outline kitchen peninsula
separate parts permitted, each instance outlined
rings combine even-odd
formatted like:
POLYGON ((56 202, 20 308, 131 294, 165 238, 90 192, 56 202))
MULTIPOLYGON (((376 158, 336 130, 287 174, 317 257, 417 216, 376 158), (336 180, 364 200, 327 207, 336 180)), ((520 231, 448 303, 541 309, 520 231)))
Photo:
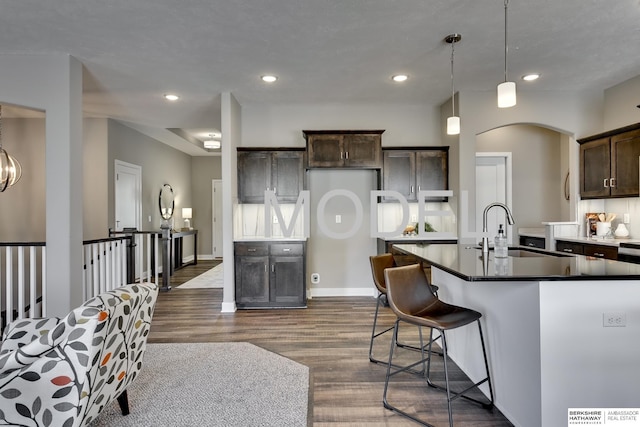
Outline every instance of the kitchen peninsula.
MULTIPOLYGON (((566 425, 568 410, 572 408, 638 408, 636 388, 640 380, 640 288, 640 265, 584 256, 541 251, 523 247, 511 249, 509 258, 496 259, 492 250, 484 258, 481 249, 467 245, 441 244, 437 245, 397 244, 394 249, 431 265, 432 282, 440 287, 439 296, 444 301, 481 311, 497 408, 516 426, 547 426, 566 425)), ((483 372, 482 358, 473 350, 480 347, 479 338, 465 327, 447 334, 450 356, 472 380, 477 380, 483 372)))

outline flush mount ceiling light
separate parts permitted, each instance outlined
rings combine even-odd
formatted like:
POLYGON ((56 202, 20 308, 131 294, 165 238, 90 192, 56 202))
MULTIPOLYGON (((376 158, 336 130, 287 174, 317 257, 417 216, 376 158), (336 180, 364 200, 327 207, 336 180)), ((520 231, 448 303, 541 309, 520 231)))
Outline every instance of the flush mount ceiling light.
POLYGON ((398 83, 406 81, 408 78, 408 76, 403 74, 399 74, 397 75, 393 75, 392 78, 393 81, 398 83))
POLYGON ((454 33, 454 34, 449 35, 445 38, 445 42, 451 44, 451 91, 452 95, 451 99, 452 105, 452 114, 447 120, 447 135, 458 135, 460 132, 460 117, 455 115, 455 100, 454 77, 454 48, 455 44, 461 40, 461 34, 454 33))
POLYGON ((219 149, 221 146, 221 141, 213 138, 220 138, 222 134, 218 133, 212 133, 208 135, 210 139, 203 141, 204 148, 209 149, 219 149))
POLYGON ((272 83, 276 81, 278 79, 277 76, 271 75, 265 75, 261 76, 261 78, 262 81, 268 83, 272 83))
POLYGON ((540 74, 538 73, 531 73, 523 76, 522 79, 524 81, 528 81, 528 82, 537 80, 540 76, 540 74))
POLYGON ((172 101, 177 101, 179 98, 179 96, 174 94, 164 94, 164 98, 167 100, 172 101))
POLYGON ((504 49, 505 53, 504 58, 504 82, 498 85, 497 89, 498 101, 498 108, 508 108, 516 105, 516 87, 515 82, 508 81, 507 66, 508 44, 507 34, 508 36, 507 26, 508 0, 504 0, 504 20, 505 28, 504 35, 505 45, 504 49))
POLYGON ((0 104, 0 192, 4 192, 8 188, 18 182, 21 177, 22 169, 20 163, 14 157, 10 155, 2 148, 1 106, 0 104))

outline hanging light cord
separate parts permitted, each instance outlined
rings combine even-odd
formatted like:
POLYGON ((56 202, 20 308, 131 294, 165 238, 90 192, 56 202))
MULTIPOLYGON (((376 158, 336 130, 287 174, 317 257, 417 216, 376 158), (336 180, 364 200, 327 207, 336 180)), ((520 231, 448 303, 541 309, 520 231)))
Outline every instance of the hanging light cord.
POLYGON ((506 82, 508 81, 507 72, 507 59, 508 51, 507 30, 507 15, 508 4, 509 0, 504 0, 504 14, 505 32, 504 30, 505 36, 505 45, 504 66, 504 81, 506 82))
POLYGON ((454 81, 454 48, 455 42, 454 40, 451 44, 451 80, 452 102, 452 116, 455 116, 455 102, 454 81))

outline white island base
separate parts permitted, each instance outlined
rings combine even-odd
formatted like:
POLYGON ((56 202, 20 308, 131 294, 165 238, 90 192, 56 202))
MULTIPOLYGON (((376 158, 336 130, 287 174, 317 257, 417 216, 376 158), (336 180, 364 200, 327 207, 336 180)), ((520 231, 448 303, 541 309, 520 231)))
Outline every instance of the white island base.
MULTIPOLYGON (((548 427, 567 426, 569 408, 640 408, 640 280, 481 281, 469 282, 432 266, 432 282, 440 287, 439 296, 443 301, 475 309, 483 314, 482 323, 494 389, 496 407, 516 426, 548 427), (625 314, 626 327, 604 327, 604 313, 625 314)), ((450 356, 470 378, 476 381, 484 375, 484 370, 477 328, 466 327, 446 333, 450 356)), ((483 393, 488 394, 488 388, 484 385, 483 393)))

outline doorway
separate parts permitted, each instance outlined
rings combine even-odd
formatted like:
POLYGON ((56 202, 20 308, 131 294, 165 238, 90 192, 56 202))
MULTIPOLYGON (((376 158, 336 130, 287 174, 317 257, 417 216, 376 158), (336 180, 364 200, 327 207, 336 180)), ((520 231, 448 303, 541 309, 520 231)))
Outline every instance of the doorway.
MULTIPOLYGON (((513 211, 511 198, 512 188, 512 153, 508 152, 478 152, 476 155, 476 231, 481 232, 483 228, 483 212, 485 207, 491 203, 496 202, 504 203, 513 211)), ((487 228, 490 236, 497 235, 499 224, 503 224, 506 232, 509 244, 513 244, 512 238, 513 234, 512 227, 506 222, 506 215, 503 210, 494 208, 489 211, 487 217, 487 228)))
POLYGON ((222 259, 223 255, 223 232, 222 228, 223 224, 222 217, 222 180, 214 180, 212 182, 212 253, 214 259, 222 259))
POLYGON ((142 194, 142 166, 127 163, 119 160, 115 160, 115 231, 121 231, 125 228, 134 228, 137 230, 141 230, 142 194))

